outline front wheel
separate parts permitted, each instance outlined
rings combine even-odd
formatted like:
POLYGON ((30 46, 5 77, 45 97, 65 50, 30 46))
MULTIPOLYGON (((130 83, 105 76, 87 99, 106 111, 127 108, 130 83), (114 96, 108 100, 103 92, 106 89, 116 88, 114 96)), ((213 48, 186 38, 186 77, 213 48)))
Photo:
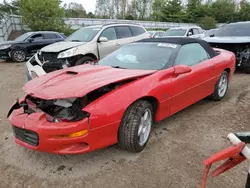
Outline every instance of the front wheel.
POLYGON ((78 58, 75 64, 75 66, 86 64, 91 62, 95 60, 96 59, 91 58, 93 57, 87 56, 82 56, 84 57, 80 57, 79 60, 78 58))
POLYGON ((24 62, 26 59, 26 52, 24 50, 20 49, 15 49, 17 50, 13 50, 11 53, 11 57, 14 62, 24 62))
POLYGON ((153 122, 153 107, 151 103, 147 101, 143 100, 141 100, 136 102, 129 107, 125 113, 120 126, 119 130, 118 141, 118 145, 122 148, 129 151, 134 152, 141 152, 145 147, 149 139, 153 122))
POLYGON ((223 99, 227 92, 228 88, 228 84, 229 80, 228 78, 228 74, 225 70, 221 75, 215 86, 215 88, 214 92, 211 97, 214 100, 219 101, 223 99))

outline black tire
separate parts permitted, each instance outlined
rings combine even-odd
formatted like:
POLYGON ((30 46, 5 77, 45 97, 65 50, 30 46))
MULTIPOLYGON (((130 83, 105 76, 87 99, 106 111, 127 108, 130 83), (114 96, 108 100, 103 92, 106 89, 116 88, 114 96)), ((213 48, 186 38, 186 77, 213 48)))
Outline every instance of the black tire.
POLYGON ((25 50, 21 49, 15 49, 17 50, 12 50, 11 55, 12 60, 15 62, 24 62, 26 60, 27 56, 27 54, 25 50))
POLYGON ((76 60, 75 66, 86 64, 90 62, 95 60, 95 59, 89 56, 82 56, 84 57, 80 57, 80 58, 76 60))
POLYGON ((118 139, 118 146, 123 149, 133 152, 141 152, 145 147, 150 137, 151 127, 152 129, 154 116, 153 108, 152 104, 150 102, 143 100, 139 100, 133 104, 126 110, 119 128, 118 139), (146 144, 141 145, 140 146, 138 133, 139 129, 139 124, 140 126, 142 115, 146 112, 144 111, 148 111, 150 110, 152 116, 151 121, 151 126, 149 132, 148 137, 145 143, 146 144))
POLYGON ((222 100, 226 94, 227 93, 229 80, 228 79, 228 74, 225 70, 221 75, 215 86, 215 88, 214 92, 209 98, 213 100, 218 101, 222 100), (226 81, 227 80, 225 93, 222 95, 219 94, 220 87, 219 85, 222 78, 222 77, 226 77, 226 81))

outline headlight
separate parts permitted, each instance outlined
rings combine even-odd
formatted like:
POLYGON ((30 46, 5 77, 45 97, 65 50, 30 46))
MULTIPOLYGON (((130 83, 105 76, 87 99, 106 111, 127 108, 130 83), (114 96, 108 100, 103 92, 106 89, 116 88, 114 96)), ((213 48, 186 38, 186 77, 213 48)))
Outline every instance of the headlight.
POLYGON ((74 56, 74 52, 78 49, 76 47, 71 49, 70 49, 60 53, 58 56, 58 59, 62 58, 66 58, 74 56))
POLYGON ((0 50, 8 49, 11 45, 2 45, 1 47, 0 45, 0 50))

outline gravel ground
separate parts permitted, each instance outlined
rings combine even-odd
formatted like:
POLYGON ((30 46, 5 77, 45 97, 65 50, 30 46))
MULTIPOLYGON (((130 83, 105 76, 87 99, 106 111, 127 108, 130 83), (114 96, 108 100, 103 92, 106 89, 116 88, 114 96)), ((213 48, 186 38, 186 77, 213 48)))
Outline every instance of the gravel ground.
MULTIPOLYGON (((23 64, 8 63, 0 62, 0 164, 0 187, 27 188, 59 188, 63 187, 72 188, 94 188, 98 187, 111 188, 146 187, 150 188, 154 187, 171 188, 191 188, 200 187, 200 181, 203 169, 202 162, 205 158, 229 145, 226 136, 230 132, 249 130, 250 90, 249 75, 240 73, 236 73, 230 85, 230 89, 225 99, 220 102, 216 102, 204 100, 186 109, 155 126, 150 140, 145 150, 139 154, 132 154, 121 150, 114 146, 101 150, 87 154, 71 156, 54 155, 28 150, 14 144, 11 129, 9 122, 6 118, 7 111, 16 98, 24 93, 21 89, 25 81, 23 64)), ((210 178, 208 184, 208 188, 243 188, 246 180, 247 170, 247 164, 246 162, 215 179, 210 178)))

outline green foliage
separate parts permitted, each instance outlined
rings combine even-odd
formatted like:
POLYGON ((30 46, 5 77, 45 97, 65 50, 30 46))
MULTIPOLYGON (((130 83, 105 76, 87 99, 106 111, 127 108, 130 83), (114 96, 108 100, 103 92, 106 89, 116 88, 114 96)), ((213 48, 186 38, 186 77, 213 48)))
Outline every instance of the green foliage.
POLYGON ((184 9, 182 5, 181 0, 167 0, 165 6, 162 7, 162 14, 161 21, 172 22, 181 22, 183 19, 184 13, 184 9))
POLYGON ((65 28, 63 18, 65 17, 64 10, 64 9, 60 7, 61 0, 43 0, 38 2, 37 0, 21 0, 20 12, 23 17, 24 23, 32 30, 38 31, 42 30, 46 30, 61 31, 65 28))
POLYGON ((217 22, 216 22, 215 18, 207 16, 204 16, 206 17, 202 17, 199 21, 199 24, 203 29, 207 30, 211 29, 216 28, 216 26, 217 22))
POLYGON ((87 16, 87 15, 86 11, 82 5, 83 4, 79 4, 77 3, 72 2, 67 5, 67 4, 64 5, 65 15, 66 17, 75 18, 86 18, 87 16))

